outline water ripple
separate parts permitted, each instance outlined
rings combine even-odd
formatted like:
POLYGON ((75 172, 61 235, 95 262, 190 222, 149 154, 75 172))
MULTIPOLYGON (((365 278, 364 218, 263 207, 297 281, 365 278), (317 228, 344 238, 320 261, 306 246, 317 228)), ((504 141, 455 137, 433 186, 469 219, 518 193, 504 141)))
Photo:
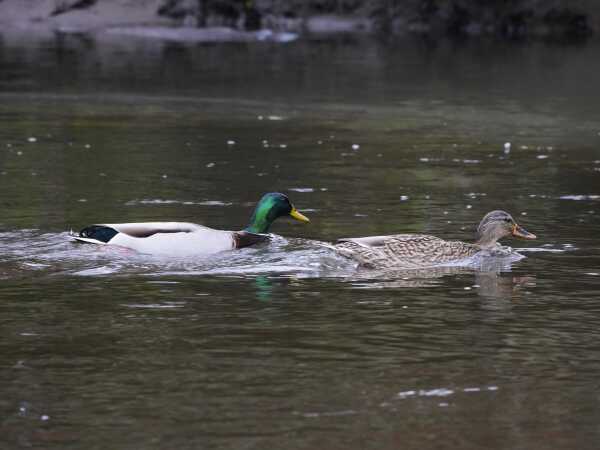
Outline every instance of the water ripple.
POLYGON ((359 288, 434 286, 444 277, 479 272, 497 273, 511 271, 511 266, 526 257, 520 252, 541 253, 558 253, 577 250, 570 244, 532 248, 513 249, 509 247, 499 247, 491 252, 481 252, 472 257, 439 266, 420 269, 402 270, 393 269, 382 271, 358 270, 355 262, 337 254, 330 245, 318 241, 296 238, 287 239, 273 234, 269 244, 206 256, 179 258, 145 255, 117 246, 94 246, 74 243, 69 233, 41 233, 36 230, 19 230, 19 231, 0 233, 0 244, 4 250, 0 258, 0 277, 7 278, 27 276, 27 273, 50 274, 55 273, 85 277, 142 275, 157 278, 165 276, 205 276, 242 277, 264 275, 299 278, 333 278, 350 281, 352 286, 359 288))

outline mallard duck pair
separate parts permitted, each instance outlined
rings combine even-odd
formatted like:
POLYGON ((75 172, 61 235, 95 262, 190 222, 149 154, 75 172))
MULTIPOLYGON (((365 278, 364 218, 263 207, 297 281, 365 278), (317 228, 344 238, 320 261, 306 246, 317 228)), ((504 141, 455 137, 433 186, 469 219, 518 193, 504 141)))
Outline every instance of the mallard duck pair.
MULTIPOLYGON (((270 239, 266 232, 278 217, 289 216, 302 222, 309 222, 308 218, 299 212, 285 195, 280 193, 268 193, 263 196, 255 208, 248 226, 240 231, 229 231, 217 230, 191 223, 173 222, 159 222, 92 225, 83 229, 75 239, 80 242, 116 245, 149 254, 165 254, 181 256, 203 255, 250 246, 270 239)), ((535 235, 520 227, 509 214, 503 211, 492 211, 483 218, 477 230, 478 239, 474 244, 457 241, 447 241, 430 235, 406 234, 341 239, 333 247, 337 252, 358 262, 359 266, 372 269, 399 268, 417 268, 438 265, 472 256, 480 251, 496 248, 498 240, 508 236, 526 239, 536 239, 535 235)))

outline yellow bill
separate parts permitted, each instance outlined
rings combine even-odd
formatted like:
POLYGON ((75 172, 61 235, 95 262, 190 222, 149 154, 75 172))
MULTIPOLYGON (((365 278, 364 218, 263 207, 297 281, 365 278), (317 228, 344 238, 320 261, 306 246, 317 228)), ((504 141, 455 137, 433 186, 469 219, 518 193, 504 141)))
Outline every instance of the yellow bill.
POLYGON ((307 217, 302 214, 294 207, 292 210, 289 215, 295 219, 301 222, 305 222, 306 223, 310 222, 310 221, 307 217))

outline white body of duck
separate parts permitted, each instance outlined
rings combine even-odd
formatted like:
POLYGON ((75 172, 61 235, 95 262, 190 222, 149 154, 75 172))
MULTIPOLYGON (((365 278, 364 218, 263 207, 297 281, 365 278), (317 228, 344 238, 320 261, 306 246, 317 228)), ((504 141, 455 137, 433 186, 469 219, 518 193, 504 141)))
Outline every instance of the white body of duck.
POLYGON ((302 222, 310 221, 295 209, 285 195, 277 193, 264 194, 253 213, 249 226, 239 231, 216 230, 199 224, 183 222, 153 222, 110 224, 98 224, 89 226, 80 231, 79 235, 73 238, 79 242, 102 245, 114 245, 134 250, 140 253, 157 255, 178 256, 206 255, 245 247, 269 240, 268 229, 275 219, 282 216, 288 215, 302 222))
POLYGON ((248 233, 244 231, 238 232, 212 229, 198 224, 181 222, 149 222, 143 223, 101 224, 92 226, 114 231, 114 236, 105 242, 98 239, 79 236, 75 237, 76 241, 104 245, 115 245, 131 249, 141 253, 150 254, 176 256, 187 256, 211 254, 251 245, 255 243, 268 240, 268 235, 248 233), (240 245, 245 237, 247 245, 240 245))

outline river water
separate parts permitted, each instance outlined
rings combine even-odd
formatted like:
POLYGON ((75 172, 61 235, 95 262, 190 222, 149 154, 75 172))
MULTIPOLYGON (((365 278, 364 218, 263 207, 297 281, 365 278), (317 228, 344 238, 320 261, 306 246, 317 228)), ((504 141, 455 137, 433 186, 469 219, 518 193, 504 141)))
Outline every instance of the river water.
POLYGON ((188 46, 139 41, 93 41, 75 36, 39 40, 9 37, 0 40, 0 386, 0 448, 171 449, 385 449, 408 448, 572 449, 597 448, 600 442, 600 344, 600 106, 598 44, 581 45, 406 42, 393 45, 352 40, 188 46), (68 233, 91 223, 169 220, 196 222, 219 229, 242 229, 260 195, 270 191, 283 191, 312 220, 308 226, 280 218, 274 225, 272 244, 204 258, 170 258, 142 255, 116 248, 75 245, 68 233), (523 256, 468 265, 371 277, 320 244, 342 237, 417 232, 471 241, 480 218, 492 209, 505 209, 539 240, 503 242, 523 256))

